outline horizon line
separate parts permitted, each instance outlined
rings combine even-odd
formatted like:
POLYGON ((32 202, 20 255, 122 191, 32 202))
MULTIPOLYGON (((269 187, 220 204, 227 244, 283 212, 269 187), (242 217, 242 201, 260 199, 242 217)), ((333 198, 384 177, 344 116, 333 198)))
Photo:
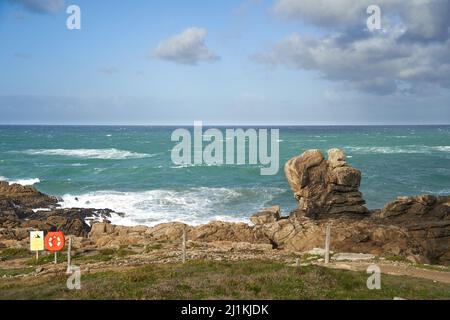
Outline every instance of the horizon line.
MULTIPOLYGON (((371 123, 345 124, 288 124, 254 123, 243 124, 223 123, 207 123, 203 122, 203 126, 208 127, 215 126, 222 127, 229 126, 233 127, 238 126, 242 126, 246 127, 251 126, 268 126, 273 127, 277 126, 282 127, 309 127, 332 126, 336 127, 353 126, 379 126, 377 127, 386 126, 450 126, 450 123, 420 123, 422 124, 412 123, 399 124, 391 123, 381 124, 377 123, 375 124, 371 123)), ((134 127, 169 127, 180 126, 189 127, 194 126, 194 121, 191 123, 173 123, 163 124, 159 123, 153 124, 87 124, 56 124, 34 123, 0 123, 0 126, 64 126, 68 127, 73 126, 92 126, 117 127, 121 126, 134 127)))

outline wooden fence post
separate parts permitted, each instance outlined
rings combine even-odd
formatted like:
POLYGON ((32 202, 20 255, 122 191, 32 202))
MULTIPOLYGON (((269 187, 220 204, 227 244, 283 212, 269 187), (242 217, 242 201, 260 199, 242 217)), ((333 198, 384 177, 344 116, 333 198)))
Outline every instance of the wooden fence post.
POLYGON ((73 273, 72 272, 71 267, 71 251, 72 241, 72 237, 69 237, 68 245, 67 260, 67 269, 66 273, 69 274, 73 273))
POLYGON ((186 227, 183 231, 182 240, 182 263, 184 264, 186 261, 186 227))
POLYGON ((329 225, 327 225, 326 231, 325 248, 325 264, 328 264, 329 262, 330 254, 330 250, 331 232, 331 226, 329 225))

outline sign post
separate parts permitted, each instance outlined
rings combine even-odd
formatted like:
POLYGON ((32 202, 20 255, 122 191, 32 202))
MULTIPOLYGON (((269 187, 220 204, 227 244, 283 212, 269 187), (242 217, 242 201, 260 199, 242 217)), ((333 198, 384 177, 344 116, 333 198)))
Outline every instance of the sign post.
POLYGON ((51 252, 54 252, 54 263, 57 264, 57 252, 62 250, 64 247, 65 241, 64 234, 61 232, 49 232, 45 237, 44 244, 45 242, 45 249, 51 252))
POLYGON ((30 251, 35 251, 36 253, 36 260, 40 259, 39 258, 39 251, 43 251, 44 249, 44 232, 42 231, 30 231, 30 251))

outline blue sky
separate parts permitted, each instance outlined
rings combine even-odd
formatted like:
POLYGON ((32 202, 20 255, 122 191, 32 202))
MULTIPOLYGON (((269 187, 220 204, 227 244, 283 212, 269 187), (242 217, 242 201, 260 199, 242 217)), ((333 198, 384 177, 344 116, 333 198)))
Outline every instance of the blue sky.
POLYGON ((7 0, 0 3, 0 124, 190 124, 197 119, 209 124, 414 124, 450 123, 450 50, 447 21, 450 15, 448 1, 435 0, 441 7, 421 8, 387 5, 380 1, 383 14, 384 33, 373 34, 366 30, 367 13, 359 0, 350 8, 346 0, 338 7, 325 1, 268 0, 188 1, 157 1, 81 0, 68 2, 61 0, 7 0), (81 9, 81 30, 67 30, 66 25, 66 7, 76 3, 81 9), (409 18, 414 11, 426 12, 416 22, 409 18), (330 9, 321 11, 317 2, 324 2, 330 9), (418 27, 430 21, 432 27, 425 30, 418 27))

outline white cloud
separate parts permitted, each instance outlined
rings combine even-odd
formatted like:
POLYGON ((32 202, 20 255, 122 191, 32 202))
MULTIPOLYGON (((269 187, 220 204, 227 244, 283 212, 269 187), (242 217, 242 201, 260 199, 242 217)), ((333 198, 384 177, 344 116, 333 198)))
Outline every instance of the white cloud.
POLYGON ((64 5, 64 0, 10 0, 10 2, 15 3, 20 5, 25 9, 33 12, 40 13, 54 13, 62 9, 64 5))
POLYGON ((276 0, 273 11, 280 17, 305 22, 330 31, 324 36, 308 36, 295 33, 282 39, 265 52, 253 55, 257 61, 272 65, 283 65, 295 69, 316 71, 326 80, 339 82, 359 91, 381 94, 391 94, 397 92, 417 93, 421 87, 450 88, 450 42, 449 38, 450 0, 412 0, 407 2, 396 0, 378 0, 383 16, 383 31, 372 33, 365 29, 367 16, 366 7, 373 1, 329 0, 276 0))
POLYGON ((360 29, 365 23, 367 18, 366 9, 371 5, 377 5, 380 7, 386 23, 390 19, 394 20, 400 18, 407 27, 408 34, 428 39, 447 37, 450 24, 449 16, 450 14, 450 0, 411 0, 407 1, 401 0, 327 0, 276 0, 273 7, 273 11, 278 17, 289 20, 297 20, 313 24, 321 27, 340 28, 348 29, 352 28, 356 28, 360 29))
POLYGON ((157 58, 170 61, 181 64, 194 65, 202 61, 207 61, 211 62, 219 59, 219 56, 209 50, 204 42, 207 35, 207 30, 203 28, 191 27, 176 35, 160 43, 158 47, 154 50, 153 55, 157 58))

